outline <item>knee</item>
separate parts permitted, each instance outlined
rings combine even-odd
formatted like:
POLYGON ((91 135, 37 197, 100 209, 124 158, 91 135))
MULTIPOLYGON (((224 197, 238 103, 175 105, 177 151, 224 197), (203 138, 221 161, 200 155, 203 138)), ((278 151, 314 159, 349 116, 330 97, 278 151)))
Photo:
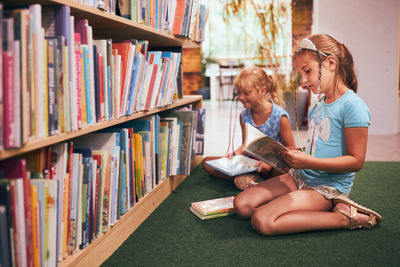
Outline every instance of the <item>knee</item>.
POLYGON ((246 198, 241 197, 240 194, 234 198, 233 205, 236 213, 239 217, 244 218, 249 218, 252 216, 253 210, 253 209, 248 201, 246 201, 246 198))
POLYGON ((274 225, 273 220, 271 220, 271 217, 264 213, 259 212, 255 212, 251 218, 251 224, 254 230, 255 230, 260 234, 264 235, 269 236, 277 235, 278 233, 275 228, 274 225))

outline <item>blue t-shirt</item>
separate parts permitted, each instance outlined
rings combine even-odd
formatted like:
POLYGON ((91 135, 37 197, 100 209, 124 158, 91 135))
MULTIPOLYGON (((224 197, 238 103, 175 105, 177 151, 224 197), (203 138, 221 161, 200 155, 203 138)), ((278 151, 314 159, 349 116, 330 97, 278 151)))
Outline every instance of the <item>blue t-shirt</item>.
MULTIPOLYGON (((352 90, 348 90, 345 94, 335 101, 326 105, 323 101, 318 104, 318 108, 314 106, 309 115, 309 125, 306 152, 309 153, 312 148, 311 155, 317 158, 332 158, 346 155, 346 145, 344 133, 344 129, 350 127, 369 127, 371 118, 368 107, 352 90), (315 117, 317 117, 317 123, 315 128, 315 117)), ((355 173, 351 172, 338 173, 312 170, 308 169, 297 170, 297 173, 305 183, 311 186, 324 185, 330 186, 335 188, 342 193, 349 194, 351 190, 355 173)))
POLYGON ((280 121, 282 116, 284 115, 288 117, 289 120, 289 116, 287 112, 281 107, 271 102, 273 105, 272 111, 270 116, 262 125, 258 126, 256 126, 253 120, 250 109, 246 109, 242 111, 241 115, 241 119, 243 124, 248 123, 250 124, 259 130, 263 133, 269 136, 275 140, 281 143, 283 143, 280 135, 280 121))

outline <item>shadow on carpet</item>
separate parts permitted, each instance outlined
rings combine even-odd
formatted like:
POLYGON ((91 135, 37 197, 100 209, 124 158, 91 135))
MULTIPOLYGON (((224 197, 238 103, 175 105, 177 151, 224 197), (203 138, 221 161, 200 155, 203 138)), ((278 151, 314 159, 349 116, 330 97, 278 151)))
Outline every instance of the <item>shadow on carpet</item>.
POLYGON ((383 223, 372 229, 319 231, 273 237, 260 236, 251 228, 249 220, 242 220, 235 215, 202 221, 189 211, 191 202, 239 194, 232 182, 214 177, 206 173, 200 165, 192 173, 151 215, 102 266, 270 266, 400 266, 400 237, 399 216, 400 162, 366 162, 362 170, 356 176, 355 183, 350 197, 361 204, 377 211, 383 216, 383 223))

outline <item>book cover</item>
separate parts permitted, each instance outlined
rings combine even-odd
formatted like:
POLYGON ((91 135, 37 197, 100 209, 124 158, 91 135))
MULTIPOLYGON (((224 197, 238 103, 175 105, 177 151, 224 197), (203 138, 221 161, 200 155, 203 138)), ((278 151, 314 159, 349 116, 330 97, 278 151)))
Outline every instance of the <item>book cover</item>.
POLYGON ((120 89, 120 93, 119 100, 120 98, 119 109, 120 107, 119 114, 125 114, 124 110, 125 106, 125 103, 127 96, 129 88, 133 62, 134 58, 134 51, 136 46, 132 45, 130 41, 125 41, 118 43, 113 43, 112 48, 117 50, 117 54, 121 56, 121 70, 120 89))
POLYGON ((22 201, 20 209, 23 213, 23 215, 19 217, 23 219, 17 223, 23 227, 22 231, 27 234, 23 239, 26 245, 25 250, 25 254, 28 260, 32 260, 33 254, 32 256, 33 251, 30 246, 32 241, 33 232, 32 231, 32 216, 30 207, 31 199, 31 191, 30 189, 31 185, 31 181, 27 175, 26 170, 26 159, 11 159, 0 162, 0 169, 4 177, 14 180, 21 180, 22 186, 23 187, 17 195, 19 196, 22 201))
POLYGON ((245 127, 246 133, 246 138, 245 142, 244 151, 250 155, 262 161, 283 172, 287 172, 291 167, 280 157, 280 153, 287 150, 287 148, 267 135, 263 134, 259 130, 247 123, 246 123, 245 127))
POLYGON ((172 34, 176 35, 180 35, 182 30, 185 12, 186 4, 187 0, 177 0, 175 12, 174 17, 172 21, 172 34))
POLYGON ((258 162, 258 160, 252 159, 243 155, 237 155, 229 159, 229 158, 225 157, 208 161, 206 161, 206 164, 211 167, 229 176, 235 176, 247 173, 256 171, 257 167, 253 166, 258 162))
POLYGON ((7 215, 6 206, 0 204, 0 256, 1 254, 0 260, 0 264, 3 266, 11 266, 10 257, 10 244, 9 233, 10 231, 7 220, 8 220, 7 215))
MULTIPOLYGON (((29 52, 29 9, 17 9, 12 11, 12 16, 14 20, 14 36, 15 40, 19 40, 21 49, 20 50, 20 75, 21 79, 20 83, 21 89, 21 109, 22 127, 21 132, 22 144, 26 143, 31 135, 30 122, 30 101, 29 97, 30 93, 30 84, 28 83, 29 65, 29 60, 28 56, 29 52)), ((0 73, 0 83, 2 83, 1 80, 2 76, 0 73)))
POLYGON ((234 211, 230 211, 218 213, 207 215, 203 215, 198 211, 192 207, 190 207, 190 211, 194 214, 199 218, 202 220, 204 220, 216 218, 227 216, 235 213, 234 211))
POLYGON ((230 197, 226 197, 220 198, 207 200, 194 202, 191 203, 191 207, 204 216, 216 214, 229 212, 233 212, 234 210, 233 204, 234 196, 228 196, 230 197))

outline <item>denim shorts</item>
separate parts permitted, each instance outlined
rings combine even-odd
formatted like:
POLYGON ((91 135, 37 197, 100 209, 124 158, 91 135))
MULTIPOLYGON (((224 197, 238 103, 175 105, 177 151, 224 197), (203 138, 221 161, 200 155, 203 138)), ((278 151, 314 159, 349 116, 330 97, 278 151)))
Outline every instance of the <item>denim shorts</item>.
POLYGON ((289 169, 289 173, 292 177, 298 189, 298 190, 305 189, 312 189, 316 191, 318 193, 323 196, 327 199, 330 200, 340 195, 343 195, 347 196, 346 194, 342 193, 335 188, 328 186, 324 185, 312 186, 307 185, 303 180, 299 177, 294 169, 289 169))

